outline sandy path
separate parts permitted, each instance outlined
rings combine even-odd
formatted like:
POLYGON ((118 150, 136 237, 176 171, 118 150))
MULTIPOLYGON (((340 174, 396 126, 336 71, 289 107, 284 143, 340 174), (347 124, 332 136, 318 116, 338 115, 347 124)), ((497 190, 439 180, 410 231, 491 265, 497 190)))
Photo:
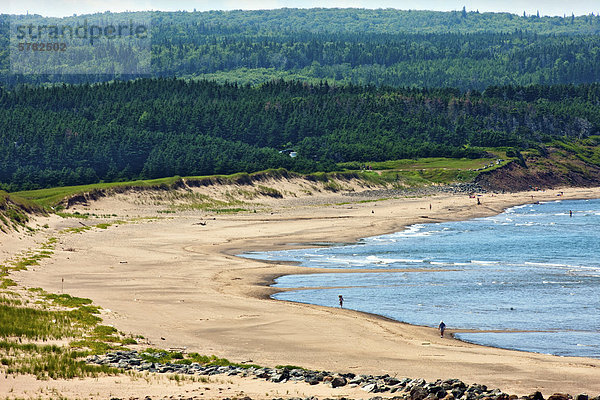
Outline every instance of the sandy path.
MULTIPOLYGON (((566 358, 488 348, 440 338, 434 329, 411 326, 353 311, 275 301, 268 298, 275 290, 265 285, 278 275, 312 272, 308 269, 277 263, 266 263, 235 257, 244 251, 289 247, 299 243, 354 240, 360 237, 396 231, 410 223, 454 220, 498 213, 506 207, 531 201, 531 193, 484 196, 480 207, 466 196, 440 196, 418 199, 393 199, 380 202, 285 209, 285 201, 272 213, 245 214, 215 217, 204 226, 194 224, 201 219, 199 214, 177 215, 170 219, 113 226, 80 234, 62 235, 55 256, 40 267, 14 275, 16 281, 28 287, 40 286, 51 292, 60 292, 63 277, 66 293, 89 298, 109 311, 104 315, 105 323, 112 324, 122 331, 143 335, 158 347, 182 347, 205 354, 213 354, 239 362, 248 360, 267 366, 290 364, 329 371, 396 375, 430 380, 452 378, 499 388, 508 393, 528 394, 538 389, 547 395, 557 392, 600 394, 600 359, 566 358)), ((568 189, 563 198, 599 198, 600 189, 568 189)), ((535 200, 557 200, 557 191, 535 192, 535 200)), ((95 207, 104 208, 101 200, 95 207)))

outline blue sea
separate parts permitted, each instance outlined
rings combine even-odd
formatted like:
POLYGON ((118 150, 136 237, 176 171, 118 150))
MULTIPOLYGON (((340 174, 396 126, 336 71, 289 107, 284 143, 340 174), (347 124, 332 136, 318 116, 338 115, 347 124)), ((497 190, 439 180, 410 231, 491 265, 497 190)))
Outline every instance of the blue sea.
POLYGON ((367 269, 372 272, 312 274, 284 276, 276 280, 275 287, 305 289, 276 293, 273 298, 334 307, 338 306, 338 294, 343 295, 345 308, 377 314, 411 324, 436 327, 442 319, 450 330, 461 329, 478 331, 457 333, 455 337, 468 342, 503 348, 565 356, 600 357, 600 200, 560 201, 514 207, 497 216, 458 222, 413 225, 401 232, 362 239, 352 244, 323 246, 282 251, 247 253, 245 257, 269 260, 294 261, 303 266, 323 268, 367 269))

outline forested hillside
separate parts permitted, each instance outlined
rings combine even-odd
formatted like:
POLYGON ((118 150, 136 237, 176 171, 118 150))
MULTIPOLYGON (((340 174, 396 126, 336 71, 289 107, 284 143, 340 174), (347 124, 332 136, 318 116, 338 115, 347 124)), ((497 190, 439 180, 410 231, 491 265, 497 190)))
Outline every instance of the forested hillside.
POLYGON ((283 9, 266 11, 105 13, 82 17, 88 21, 121 22, 136 19, 151 21, 150 73, 125 75, 97 74, 119 55, 134 54, 133 62, 142 62, 142 51, 123 38, 96 46, 73 47, 65 60, 83 65, 81 74, 36 74, 36 63, 21 65, 30 69, 23 74, 11 74, 9 24, 77 24, 82 16, 48 20, 35 15, 0 17, 0 189, 13 190, 181 175, 200 175, 248 172, 281 167, 300 172, 335 170, 337 163, 379 161, 416 157, 480 157, 487 147, 508 147, 515 156, 527 149, 559 139, 567 143, 600 134, 600 17, 594 15, 554 17, 520 16, 503 13, 447 12, 347 9, 283 9))
MULTIPOLYGON (((124 20, 145 17, 152 21, 151 77, 209 78, 220 82, 259 83, 276 78, 294 79, 317 83, 322 80, 341 83, 385 85, 400 87, 450 87, 483 90, 490 85, 515 85, 585 83, 598 82, 600 76, 600 16, 556 17, 518 16, 506 13, 448 12, 350 9, 282 9, 263 11, 245 11, 177 12, 98 14, 89 18, 124 20)), ((96 67, 108 61, 89 62, 89 74, 69 75, 35 75, 35 66, 25 75, 10 75, 8 36, 9 32, 9 17, 3 14, 0 18, 0 81, 10 87, 20 82, 36 83, 53 82, 81 83, 112 80, 115 75, 98 75, 96 67)), ((39 16, 13 16, 13 23, 71 23, 75 18, 42 20, 39 16)), ((117 76, 123 80, 137 76, 117 76)))
POLYGON ((477 157, 484 153, 482 147, 503 146, 525 149, 556 139, 566 140, 586 138, 600 133, 600 84, 516 87, 490 87, 482 93, 472 91, 464 93, 454 89, 399 89, 369 86, 336 86, 325 83, 315 85, 299 82, 272 82, 256 87, 177 79, 142 79, 133 81, 87 85, 59 85, 47 88, 23 87, 13 90, 0 89, 0 181, 4 189, 13 190, 120 180, 255 171, 278 166, 301 172, 335 169, 335 162, 371 161, 430 156, 477 157), (298 152, 296 159, 278 151, 286 149, 298 152))

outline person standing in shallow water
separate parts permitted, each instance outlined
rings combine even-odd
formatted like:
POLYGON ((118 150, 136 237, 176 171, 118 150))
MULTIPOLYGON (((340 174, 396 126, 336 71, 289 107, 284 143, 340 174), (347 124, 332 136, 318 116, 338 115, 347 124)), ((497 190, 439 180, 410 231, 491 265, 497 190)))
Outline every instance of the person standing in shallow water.
POLYGON ((438 327, 440 332, 441 337, 442 337, 443 339, 446 326, 442 319, 438 327))
POLYGON ((343 308, 343 302, 344 300, 342 295, 339 295, 339 302, 340 308, 343 308))

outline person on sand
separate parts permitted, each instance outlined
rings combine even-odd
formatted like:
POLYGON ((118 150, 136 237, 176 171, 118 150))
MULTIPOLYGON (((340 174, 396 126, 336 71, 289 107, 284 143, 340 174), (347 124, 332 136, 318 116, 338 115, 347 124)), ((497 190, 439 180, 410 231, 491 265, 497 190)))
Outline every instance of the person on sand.
POLYGON ((444 335, 444 334, 446 326, 442 319, 438 327, 440 331, 440 334, 443 339, 444 335))
POLYGON ((343 308, 343 302, 344 300, 342 295, 337 296, 339 297, 339 302, 340 308, 343 308))

